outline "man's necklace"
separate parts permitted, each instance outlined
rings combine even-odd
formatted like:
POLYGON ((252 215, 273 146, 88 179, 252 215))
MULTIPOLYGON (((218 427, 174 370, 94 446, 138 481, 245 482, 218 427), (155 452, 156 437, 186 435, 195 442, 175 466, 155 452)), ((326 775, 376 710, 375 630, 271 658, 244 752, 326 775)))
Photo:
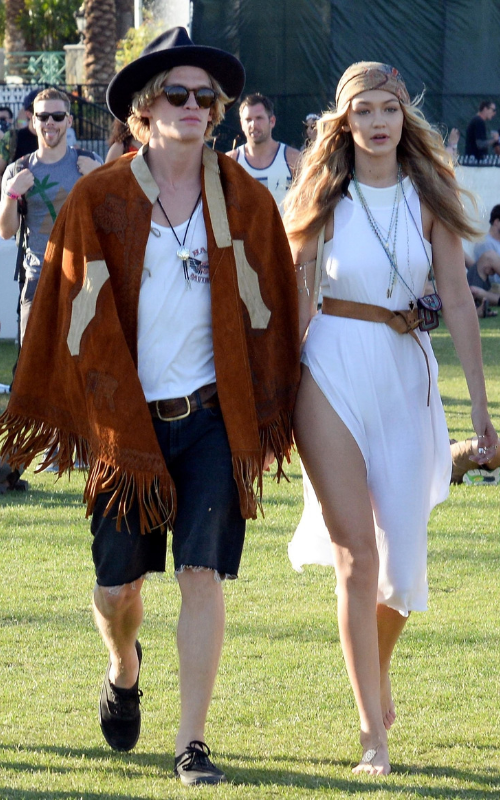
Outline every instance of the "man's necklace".
POLYGON ((160 196, 156 199, 174 235, 179 247, 176 253, 177 256, 181 261, 183 265, 184 277, 189 287, 191 286, 190 282, 188 268, 188 264, 190 256, 190 251, 188 247, 186 247, 186 240, 189 227, 202 195, 201 190, 188 220, 182 243, 181 242, 161 202, 160 196))

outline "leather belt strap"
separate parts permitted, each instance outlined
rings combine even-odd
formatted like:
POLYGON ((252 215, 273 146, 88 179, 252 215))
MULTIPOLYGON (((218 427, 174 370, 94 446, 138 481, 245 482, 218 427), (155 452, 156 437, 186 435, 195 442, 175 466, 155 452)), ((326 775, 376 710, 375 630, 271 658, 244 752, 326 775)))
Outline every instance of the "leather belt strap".
POLYGON ((217 390, 216 383, 212 383, 198 389, 190 395, 179 398, 152 401, 148 403, 148 407, 153 418, 158 418, 163 421, 170 422, 186 418, 193 412, 199 409, 215 407, 218 405, 217 390))
POLYGON ((387 324, 394 330, 401 334, 409 333, 416 342, 420 348, 425 358, 428 376, 428 384, 427 407, 430 402, 431 380, 430 366, 427 354, 415 332, 420 322, 417 308, 393 311, 381 306, 337 299, 324 297, 322 307, 322 313, 329 315, 387 324))

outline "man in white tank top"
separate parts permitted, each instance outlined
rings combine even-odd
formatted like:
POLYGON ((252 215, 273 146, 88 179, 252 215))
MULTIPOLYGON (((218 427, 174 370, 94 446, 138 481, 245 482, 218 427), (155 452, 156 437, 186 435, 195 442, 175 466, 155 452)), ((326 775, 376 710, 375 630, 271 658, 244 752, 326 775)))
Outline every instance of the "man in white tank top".
POLYGON ((239 109, 241 126, 247 142, 226 154, 239 162, 247 172, 266 186, 273 196, 281 211, 283 202, 286 192, 289 188, 300 153, 295 149, 273 139, 272 132, 276 123, 276 118, 272 101, 267 97, 259 93, 255 93, 247 96, 242 102, 239 109))

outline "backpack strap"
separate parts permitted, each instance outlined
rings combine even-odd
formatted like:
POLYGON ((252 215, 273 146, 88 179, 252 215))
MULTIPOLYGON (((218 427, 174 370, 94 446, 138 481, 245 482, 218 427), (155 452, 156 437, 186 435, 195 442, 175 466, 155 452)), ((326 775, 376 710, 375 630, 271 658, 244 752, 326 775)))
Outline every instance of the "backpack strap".
MULTIPOLYGON (((14 277, 20 284, 24 284, 25 278, 24 258, 27 245, 27 235, 26 222, 27 206, 26 197, 23 195, 18 201, 18 212, 21 220, 17 235, 17 241, 18 247, 14 277)), ((15 163, 15 172, 16 174, 29 166, 29 154, 18 159, 15 163)))
POLYGON ((93 158, 91 159, 96 160, 95 156, 96 154, 92 151, 73 146, 73 147, 70 148, 75 151, 77 155, 77 157, 83 156, 93 158))

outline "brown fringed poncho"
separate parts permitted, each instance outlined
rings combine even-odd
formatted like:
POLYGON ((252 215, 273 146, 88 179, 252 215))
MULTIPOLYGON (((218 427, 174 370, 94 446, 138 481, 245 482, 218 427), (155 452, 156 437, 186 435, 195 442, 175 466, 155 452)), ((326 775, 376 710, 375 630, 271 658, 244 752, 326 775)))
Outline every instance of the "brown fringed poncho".
MULTIPOLYGON (((49 243, 20 358, 8 408, 0 419, 3 454, 12 466, 27 464, 44 451, 49 451, 45 463, 57 462, 60 473, 73 467, 75 455, 90 466, 84 497, 89 515, 100 492, 111 489, 120 500, 119 522, 135 498, 139 503, 143 533, 155 526, 173 526, 176 508, 175 487, 162 457, 137 372, 137 317, 142 271, 153 206, 159 190, 144 160, 145 147, 136 156, 127 155, 79 180, 59 215, 49 243)), ((277 207, 269 194, 234 161, 204 147, 202 175, 203 206, 208 242, 211 288, 214 356, 219 400, 228 435, 243 517, 254 518, 262 489, 262 461, 268 447, 275 453, 280 476, 284 457, 288 459, 292 442, 291 418, 299 377, 299 353, 296 284, 291 256, 277 207)))

